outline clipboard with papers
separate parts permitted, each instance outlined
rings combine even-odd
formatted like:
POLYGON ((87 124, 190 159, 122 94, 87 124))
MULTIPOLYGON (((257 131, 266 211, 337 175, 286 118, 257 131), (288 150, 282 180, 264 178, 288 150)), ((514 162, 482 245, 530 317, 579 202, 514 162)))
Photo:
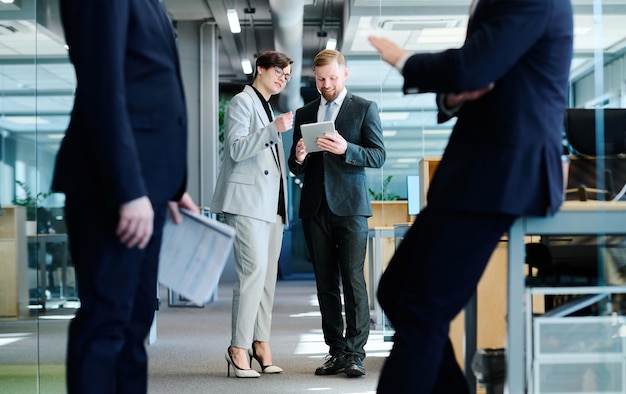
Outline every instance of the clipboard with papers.
POLYGON ((334 121, 325 121, 316 123, 302 124, 300 127, 301 132, 307 152, 307 153, 311 153, 323 150, 317 146, 316 142, 317 138, 322 138, 324 133, 334 134, 335 130, 334 121))
POLYGON ((175 224, 168 213, 164 229, 160 255, 158 279, 160 283, 183 296, 197 305, 202 306, 211 298, 216 289, 226 263, 231 253, 236 231, 232 227, 213 219, 181 208, 184 220, 181 224, 175 224))

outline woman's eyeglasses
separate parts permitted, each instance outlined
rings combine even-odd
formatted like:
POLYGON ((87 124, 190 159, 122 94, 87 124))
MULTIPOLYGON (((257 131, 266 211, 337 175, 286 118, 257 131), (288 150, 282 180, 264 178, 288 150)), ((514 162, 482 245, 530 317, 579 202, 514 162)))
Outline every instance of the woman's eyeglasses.
POLYGON ((291 80, 291 75, 284 72, 283 69, 277 66, 275 68, 275 73, 278 78, 283 77, 287 83, 291 80))

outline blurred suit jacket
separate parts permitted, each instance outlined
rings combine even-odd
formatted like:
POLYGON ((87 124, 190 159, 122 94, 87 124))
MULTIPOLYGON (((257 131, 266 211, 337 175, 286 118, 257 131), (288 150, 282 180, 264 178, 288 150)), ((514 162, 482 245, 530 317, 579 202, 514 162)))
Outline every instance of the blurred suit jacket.
POLYGON ((185 100, 174 31, 172 25, 158 0, 109 1, 106 6, 94 7, 91 1, 61 1, 61 12, 70 59, 75 68, 78 81, 70 123, 58 153, 52 188, 71 197, 90 199, 94 203, 114 207, 147 194, 153 203, 180 198, 185 188, 187 157, 187 124, 185 100), (112 30, 120 33, 120 41, 114 42, 104 39, 105 35, 91 34, 96 30, 112 30), (99 13, 93 17, 84 17, 90 13, 99 13), (126 41, 126 46, 117 44, 126 41))
POLYGON ((468 27, 468 38, 463 47, 434 54, 417 54, 410 57, 403 68, 405 93, 432 92, 456 93, 474 90, 495 83, 494 89, 479 100, 465 103, 457 114, 457 121, 428 192, 428 204, 431 209, 465 212, 544 215, 557 210, 562 202, 563 175, 561 163, 563 118, 567 101, 568 71, 572 56, 572 26, 570 0, 479 0, 468 27))

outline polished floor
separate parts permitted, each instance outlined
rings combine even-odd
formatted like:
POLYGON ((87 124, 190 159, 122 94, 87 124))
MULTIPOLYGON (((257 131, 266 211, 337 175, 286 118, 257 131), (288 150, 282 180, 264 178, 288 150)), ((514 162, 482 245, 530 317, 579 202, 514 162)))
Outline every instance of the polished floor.
MULTIPOLYGON (((313 280, 278 281, 273 318, 272 343, 274 363, 286 370, 282 374, 262 376, 256 379, 228 378, 224 355, 230 340, 231 284, 220 285, 216 301, 201 307, 169 305, 167 291, 162 288, 162 306, 157 315, 156 340, 148 346, 149 360, 149 392, 153 394, 248 393, 331 393, 358 394, 375 392, 379 372, 391 346, 391 342, 386 342, 382 331, 372 330, 366 349, 368 357, 364 361, 367 373, 365 377, 349 378, 343 374, 331 376, 314 376, 314 369, 323 363, 327 348, 323 341, 320 328, 320 317, 313 280)), ((64 361, 67 326, 73 309, 65 308, 46 312, 37 320, 0 321, 0 394, 42 393, 53 394, 64 392, 64 361)), ((259 370, 258 364, 252 366, 259 370)))

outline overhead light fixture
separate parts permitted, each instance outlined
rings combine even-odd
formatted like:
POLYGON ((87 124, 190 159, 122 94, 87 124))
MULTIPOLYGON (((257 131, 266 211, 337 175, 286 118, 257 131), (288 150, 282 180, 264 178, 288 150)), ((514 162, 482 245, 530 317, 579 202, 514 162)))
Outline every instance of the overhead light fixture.
POLYGON ((397 112, 381 112, 379 115, 381 120, 385 121, 388 120, 404 120, 408 119, 409 115, 409 112, 405 112, 399 111, 397 112))
POLYGON ((242 69, 244 73, 245 74, 250 75, 248 74, 252 74, 253 71, 251 63, 249 59, 247 58, 243 58, 241 61, 242 69))
POLYGON ((29 125, 49 124, 50 122, 42 117, 34 116, 3 116, 2 119, 6 121, 14 123, 14 124, 29 125))
POLYGON ((455 45, 462 44, 465 38, 466 32, 466 28, 430 28, 426 29, 423 29, 417 39, 417 44, 450 44, 455 45))
POLYGON ((9 4, 14 2, 14 0, 0 0, 1 3, 9 4))
POLYGON ((574 35, 575 37, 578 36, 586 35, 588 33, 592 30, 590 27, 586 27, 586 26, 584 27, 575 27, 574 30, 574 35))
POLYGON ((439 135, 446 136, 452 133, 450 128, 445 128, 447 129, 426 129, 422 130, 422 134, 425 135, 439 135))
POLYGON ((335 50, 337 45, 337 40, 334 38, 329 38, 327 41, 326 45, 326 49, 329 50, 335 50))
POLYGON ((239 21, 238 15, 236 9, 228 9, 227 12, 227 17, 229 24, 231 32, 235 34, 241 32, 241 27, 239 21))

